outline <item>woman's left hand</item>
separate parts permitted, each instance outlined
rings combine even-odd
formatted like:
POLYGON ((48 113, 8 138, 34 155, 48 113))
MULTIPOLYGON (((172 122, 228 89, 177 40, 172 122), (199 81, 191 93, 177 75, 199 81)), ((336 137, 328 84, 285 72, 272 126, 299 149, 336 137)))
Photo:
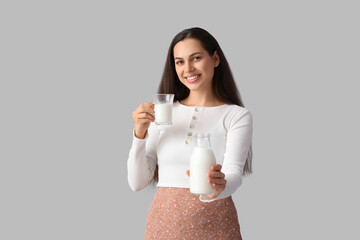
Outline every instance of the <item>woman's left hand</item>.
MULTIPOLYGON (((217 197, 225 188, 227 182, 225 178, 225 174, 221 172, 221 170, 222 166, 219 164, 215 164, 211 165, 211 170, 208 174, 208 180, 212 187, 216 189, 216 193, 209 195, 206 196, 210 199, 213 199, 217 197)), ((190 170, 187 170, 186 173, 189 177, 190 175, 190 170)))
POLYGON ((208 174, 209 179, 208 180, 212 187, 216 189, 216 193, 209 195, 207 195, 208 198, 213 199, 220 195, 221 192, 224 191, 227 182, 225 178, 225 174, 221 172, 221 170, 222 166, 219 164, 214 164, 211 166, 211 170, 208 174))

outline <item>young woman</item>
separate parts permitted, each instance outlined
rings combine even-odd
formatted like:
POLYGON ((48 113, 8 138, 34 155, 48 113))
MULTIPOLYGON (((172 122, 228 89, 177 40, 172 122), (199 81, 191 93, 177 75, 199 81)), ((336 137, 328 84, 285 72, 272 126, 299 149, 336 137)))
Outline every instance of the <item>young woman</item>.
POLYGON ((141 190, 153 181, 157 182, 157 191, 148 213, 145 235, 145 239, 241 239, 240 228, 235 207, 231 196, 241 184, 243 175, 251 172, 252 153, 251 149, 252 133, 252 115, 243 105, 228 63, 216 39, 204 29, 198 28, 193 28, 184 30, 176 35, 170 45, 163 75, 159 88, 158 93, 174 93, 173 118, 173 126, 166 128, 157 128, 154 124, 154 107, 152 103, 143 103, 132 113, 135 125, 132 147, 129 154, 128 165, 128 179, 130 187, 135 191, 141 190), (195 133, 209 133, 211 137, 211 144, 217 163, 211 166, 211 170, 208 175, 208 180, 216 190, 216 194, 198 196, 191 194, 189 190, 189 163, 194 143, 194 137, 195 133))

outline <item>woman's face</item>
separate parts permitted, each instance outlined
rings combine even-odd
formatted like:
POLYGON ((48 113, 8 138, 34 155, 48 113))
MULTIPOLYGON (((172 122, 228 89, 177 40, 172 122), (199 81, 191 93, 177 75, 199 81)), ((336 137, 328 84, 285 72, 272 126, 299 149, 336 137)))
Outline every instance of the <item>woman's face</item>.
POLYGON ((178 77, 183 84, 192 91, 212 91, 212 82, 214 74, 214 68, 220 63, 219 58, 216 51, 212 57, 208 53, 202 46, 200 41, 196 39, 189 38, 179 42, 175 45, 173 50, 175 65, 175 67, 178 77))

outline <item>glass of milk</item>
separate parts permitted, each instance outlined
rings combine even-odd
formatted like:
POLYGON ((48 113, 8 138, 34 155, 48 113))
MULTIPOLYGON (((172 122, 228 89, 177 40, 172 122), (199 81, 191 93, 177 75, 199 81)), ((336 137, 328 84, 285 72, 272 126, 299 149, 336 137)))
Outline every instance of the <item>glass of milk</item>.
POLYGON ((155 124, 160 125, 172 125, 172 110, 173 104, 174 94, 155 94, 154 96, 154 100, 155 120, 155 124))
POLYGON ((211 165, 216 164, 216 160, 210 144, 210 134, 197 134, 193 137, 195 137, 195 146, 192 153, 190 160, 190 192, 197 195, 204 195, 213 194, 217 191, 211 185, 208 181, 208 174, 211 170, 211 165))

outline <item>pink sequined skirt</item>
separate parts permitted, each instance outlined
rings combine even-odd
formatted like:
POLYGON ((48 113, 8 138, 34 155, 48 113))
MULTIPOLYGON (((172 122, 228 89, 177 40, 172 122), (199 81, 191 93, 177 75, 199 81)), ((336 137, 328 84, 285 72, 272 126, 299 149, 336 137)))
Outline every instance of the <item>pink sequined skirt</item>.
POLYGON ((146 240, 191 239, 200 240, 220 240, 224 239, 241 240, 240 228, 238 220, 237 213, 234 203, 231 197, 210 202, 201 202, 198 196, 191 194, 188 188, 171 188, 159 187, 149 210, 146 226, 145 237, 146 240))

